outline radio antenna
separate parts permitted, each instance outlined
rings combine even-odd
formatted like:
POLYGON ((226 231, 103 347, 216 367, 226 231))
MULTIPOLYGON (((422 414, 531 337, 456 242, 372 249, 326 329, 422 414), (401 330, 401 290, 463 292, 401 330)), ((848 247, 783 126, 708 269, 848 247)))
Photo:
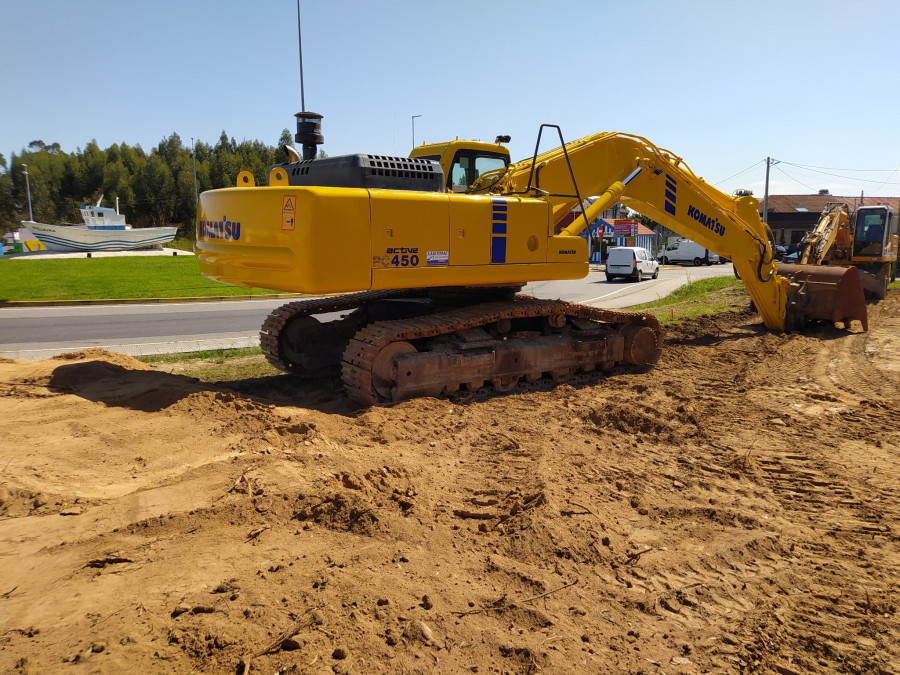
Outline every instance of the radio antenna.
POLYGON ((302 43, 302 38, 300 18, 300 0, 297 0, 297 12, 298 34, 299 57, 300 73, 301 99, 301 107, 303 112, 306 112, 305 102, 303 68, 302 43))
POLYGON ((300 0, 297 0, 298 36, 298 40, 300 59, 301 100, 302 111, 295 114, 297 128, 297 132, 294 137, 295 142, 302 144, 302 160, 315 160, 317 153, 317 146, 324 143, 324 138, 321 131, 322 114, 306 111, 305 102, 302 51, 302 42, 300 20, 300 0))

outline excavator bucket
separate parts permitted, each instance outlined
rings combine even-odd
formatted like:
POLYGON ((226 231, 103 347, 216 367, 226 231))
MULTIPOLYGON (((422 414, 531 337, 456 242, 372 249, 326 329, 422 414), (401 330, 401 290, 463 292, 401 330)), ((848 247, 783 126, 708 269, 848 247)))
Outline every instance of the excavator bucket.
POLYGON ((804 265, 777 263, 778 274, 790 279, 792 289, 789 295, 786 316, 786 331, 797 330, 809 321, 822 320, 833 322, 842 322, 848 328, 852 320, 859 320, 864 331, 868 330, 866 305, 859 271, 854 267, 804 265))
POLYGON ((864 270, 860 270, 861 282, 867 297, 871 297, 880 300, 885 298, 888 284, 890 280, 891 267, 890 264, 886 264, 876 273, 871 273, 864 270))

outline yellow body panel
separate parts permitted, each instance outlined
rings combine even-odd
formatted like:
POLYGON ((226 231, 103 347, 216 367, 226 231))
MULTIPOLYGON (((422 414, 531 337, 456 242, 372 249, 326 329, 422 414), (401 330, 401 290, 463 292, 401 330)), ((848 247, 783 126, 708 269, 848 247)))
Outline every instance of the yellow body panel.
POLYGON ((205 192, 200 197, 196 247, 201 273, 210 278, 227 283, 286 291, 322 294, 364 290, 370 286, 371 250, 368 191, 363 189, 308 188, 279 187, 230 188, 205 192))
POLYGON ((483 265, 492 263, 492 254, 502 248, 505 252, 504 262, 508 264, 547 262, 547 235, 549 212, 548 204, 542 200, 471 195, 450 197, 450 262, 451 266, 464 265, 483 265))
POLYGON ((293 292, 319 294, 416 287, 524 284, 533 280, 574 279, 588 275, 588 243, 581 238, 550 236, 550 207, 545 200, 476 195, 354 188, 292 187, 283 184, 272 187, 238 187, 202 193, 198 221, 197 252, 201 274, 228 283, 293 292))

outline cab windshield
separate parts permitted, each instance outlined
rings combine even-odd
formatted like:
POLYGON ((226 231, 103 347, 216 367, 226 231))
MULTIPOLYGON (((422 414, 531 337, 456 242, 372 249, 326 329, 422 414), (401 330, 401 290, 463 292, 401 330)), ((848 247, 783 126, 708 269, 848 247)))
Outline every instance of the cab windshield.
POLYGON ((448 178, 447 187, 455 192, 463 192, 485 172, 505 168, 508 164, 508 158, 500 153, 492 153, 484 151, 460 150, 454 158, 448 178))
POLYGON ((884 212, 875 212, 858 214, 854 246, 854 255, 868 255, 877 256, 882 254, 886 216, 884 212))

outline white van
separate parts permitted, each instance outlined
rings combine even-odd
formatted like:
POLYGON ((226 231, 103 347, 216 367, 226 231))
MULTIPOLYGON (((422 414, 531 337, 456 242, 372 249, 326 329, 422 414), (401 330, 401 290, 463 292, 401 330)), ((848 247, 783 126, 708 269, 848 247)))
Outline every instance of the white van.
POLYGON ((606 278, 608 282, 620 277, 630 279, 638 282, 647 277, 657 278, 659 273, 659 264, 646 249, 639 247, 616 247, 609 250, 606 265, 606 278))
POLYGON ((722 262, 717 254, 710 251, 699 244, 686 239, 680 239, 669 244, 659 256, 660 263, 664 265, 672 263, 691 264, 696 266, 716 264, 722 262))

